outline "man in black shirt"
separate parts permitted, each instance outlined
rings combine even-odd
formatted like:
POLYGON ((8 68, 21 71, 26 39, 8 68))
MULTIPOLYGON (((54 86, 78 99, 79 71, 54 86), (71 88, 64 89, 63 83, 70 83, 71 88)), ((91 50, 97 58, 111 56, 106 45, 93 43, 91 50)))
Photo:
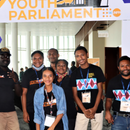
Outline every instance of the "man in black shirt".
POLYGON ((85 47, 80 46, 76 48, 75 53, 75 57, 77 62, 79 63, 80 67, 78 68, 72 73, 71 78, 71 84, 73 92, 74 99, 78 106, 78 111, 77 115, 76 120, 75 130, 86 130, 88 125, 89 119, 91 119, 91 124, 92 130, 101 130, 103 125, 103 103, 101 99, 102 93, 102 82, 106 81, 102 71, 100 67, 90 64, 89 64, 87 59, 88 57, 88 53, 85 47))
POLYGON ((15 130, 20 130, 17 116, 14 105, 14 94, 13 89, 15 89, 16 94, 19 96, 21 96, 22 92, 22 89, 18 81, 18 76, 13 70, 12 68, 12 72, 8 67, 8 66, 10 62, 10 56, 11 56, 10 52, 8 48, 1 48, 0 51, 0 130, 8 130, 6 129, 15 130))
POLYGON ((130 58, 126 56, 123 56, 119 59, 118 64, 118 68, 120 72, 120 74, 110 80, 110 81, 107 88, 106 99, 106 112, 105 119, 109 122, 107 123, 112 123, 112 125, 111 130, 130 130, 130 58), (111 105, 112 105, 113 115, 113 117, 110 112, 111 105), (112 99, 113 99, 113 103, 112 103, 112 99))

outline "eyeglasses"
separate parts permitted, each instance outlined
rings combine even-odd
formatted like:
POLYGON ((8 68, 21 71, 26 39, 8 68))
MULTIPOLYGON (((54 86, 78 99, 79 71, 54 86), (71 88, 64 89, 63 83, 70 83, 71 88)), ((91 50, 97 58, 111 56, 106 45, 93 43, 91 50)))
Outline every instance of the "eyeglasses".
POLYGON ((1 59, 7 58, 8 60, 10 57, 10 55, 8 54, 0 54, 1 59))

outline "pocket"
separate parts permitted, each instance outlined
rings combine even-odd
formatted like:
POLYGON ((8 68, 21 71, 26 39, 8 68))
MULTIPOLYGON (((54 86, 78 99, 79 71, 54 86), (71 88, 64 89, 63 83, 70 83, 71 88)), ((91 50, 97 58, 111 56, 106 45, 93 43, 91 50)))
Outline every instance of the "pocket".
POLYGON ((118 115, 113 115, 113 120, 115 121, 118 117, 118 115))
POLYGON ((96 113, 95 115, 95 119, 92 120, 96 120, 94 121, 101 123, 99 122, 103 122, 103 111, 100 113, 96 113))

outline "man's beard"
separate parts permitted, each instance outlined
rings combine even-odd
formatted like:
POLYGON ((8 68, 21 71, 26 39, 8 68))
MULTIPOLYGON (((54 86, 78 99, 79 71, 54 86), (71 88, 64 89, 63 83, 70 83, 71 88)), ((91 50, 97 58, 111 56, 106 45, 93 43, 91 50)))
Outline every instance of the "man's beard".
POLYGON ((130 74, 130 69, 129 71, 128 69, 129 73, 125 74, 124 75, 123 71, 120 71, 120 74, 123 76, 129 76, 130 74))

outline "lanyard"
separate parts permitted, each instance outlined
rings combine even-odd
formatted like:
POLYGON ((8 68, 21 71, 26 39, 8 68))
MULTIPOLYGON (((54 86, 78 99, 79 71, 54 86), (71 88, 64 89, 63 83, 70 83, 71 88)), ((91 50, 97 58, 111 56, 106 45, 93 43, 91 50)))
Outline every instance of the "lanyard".
POLYGON ((125 97, 127 92, 128 91, 130 86, 130 82, 128 83, 127 90, 125 90, 124 83, 122 78, 121 76, 121 80, 124 92, 125 92, 125 97))
MULTIPOLYGON (((87 87, 88 81, 89 70, 89 66, 88 69, 86 79, 86 84, 84 79, 84 81, 85 89, 87 87)), ((80 73, 83 80, 83 75, 81 67, 80 68, 80 73)))
POLYGON ((53 99, 53 92, 51 95, 51 102, 49 99, 46 88, 45 91, 47 98, 48 103, 50 106, 50 115, 54 114, 53 113, 52 109, 52 105, 53 101, 52 103, 53 99))
MULTIPOLYGON (((39 81, 38 75, 36 69, 35 71, 37 78, 39 86, 40 89, 41 86, 41 81, 39 81)), ((41 78, 42 80, 42 75, 41 78)))

